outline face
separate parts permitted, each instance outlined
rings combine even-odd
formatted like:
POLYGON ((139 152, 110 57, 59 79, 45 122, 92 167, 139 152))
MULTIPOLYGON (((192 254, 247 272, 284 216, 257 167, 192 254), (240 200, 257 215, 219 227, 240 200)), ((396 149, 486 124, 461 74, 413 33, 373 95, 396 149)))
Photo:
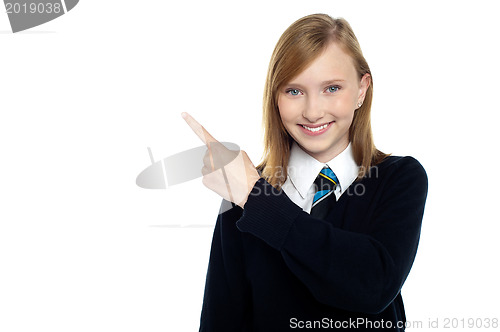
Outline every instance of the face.
POLYGON ((349 145, 349 131, 358 102, 363 102, 370 80, 369 73, 360 80, 356 71, 351 57, 346 53, 335 43, 331 43, 320 56, 311 63, 307 68, 278 91, 278 107, 283 124, 288 132, 303 150, 320 162, 326 162, 332 159, 344 150, 349 145))

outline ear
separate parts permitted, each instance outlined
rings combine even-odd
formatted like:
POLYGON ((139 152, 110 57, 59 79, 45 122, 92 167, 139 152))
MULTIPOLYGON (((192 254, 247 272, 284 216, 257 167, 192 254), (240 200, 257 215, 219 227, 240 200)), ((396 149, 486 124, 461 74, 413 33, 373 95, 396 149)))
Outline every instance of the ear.
POLYGON ((366 73, 361 79, 360 83, 358 99, 358 103, 363 103, 365 98, 366 92, 371 83, 371 77, 369 73, 366 73))

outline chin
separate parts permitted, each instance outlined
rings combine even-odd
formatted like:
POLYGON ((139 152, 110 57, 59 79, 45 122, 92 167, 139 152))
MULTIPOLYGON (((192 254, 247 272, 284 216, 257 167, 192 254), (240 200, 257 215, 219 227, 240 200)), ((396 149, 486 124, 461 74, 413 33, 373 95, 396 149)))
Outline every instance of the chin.
POLYGON ((328 150, 326 147, 324 148, 314 144, 309 143, 309 142, 305 144, 300 144, 302 143, 298 142, 301 147, 307 152, 310 154, 323 154, 327 152, 328 150))

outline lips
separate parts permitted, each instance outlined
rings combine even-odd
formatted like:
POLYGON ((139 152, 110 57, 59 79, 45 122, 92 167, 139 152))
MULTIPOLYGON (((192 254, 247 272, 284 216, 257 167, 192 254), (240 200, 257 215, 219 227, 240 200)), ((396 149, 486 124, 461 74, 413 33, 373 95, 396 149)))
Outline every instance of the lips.
POLYGON ((335 121, 331 121, 333 122, 322 123, 320 124, 310 125, 298 124, 302 131, 306 134, 310 136, 315 136, 320 135, 329 129, 331 126, 335 121))
POLYGON ((323 126, 328 124, 332 122, 334 121, 332 121, 330 122, 319 124, 314 125, 308 124, 300 124, 298 125, 305 126, 311 128, 315 128, 323 126))

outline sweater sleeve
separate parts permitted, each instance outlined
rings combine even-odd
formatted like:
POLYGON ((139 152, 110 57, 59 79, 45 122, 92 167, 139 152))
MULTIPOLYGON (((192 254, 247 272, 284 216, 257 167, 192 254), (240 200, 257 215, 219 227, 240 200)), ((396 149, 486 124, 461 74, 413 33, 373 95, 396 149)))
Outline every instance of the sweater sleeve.
POLYGON ((222 200, 221 211, 226 211, 218 215, 213 235, 208 268, 200 322, 200 332, 218 332, 249 331, 249 316, 251 304, 249 289, 244 273, 244 257, 242 249, 242 233, 238 231, 234 224, 241 215, 241 207, 228 208, 229 201, 222 200))
MULTIPOLYGON (((366 232, 354 232, 335 227, 332 223, 312 217, 291 201, 284 192, 277 190, 262 178, 257 181, 244 207, 243 214, 236 226, 243 232, 249 232, 280 252, 287 266, 306 286, 319 302, 344 310, 374 314, 382 312, 397 296, 412 266, 417 248, 427 191, 427 175, 419 162, 410 157, 405 157, 388 173, 376 196, 377 203, 369 219, 362 222, 367 225, 366 232)), ((355 217, 360 219, 364 211, 355 217)))

